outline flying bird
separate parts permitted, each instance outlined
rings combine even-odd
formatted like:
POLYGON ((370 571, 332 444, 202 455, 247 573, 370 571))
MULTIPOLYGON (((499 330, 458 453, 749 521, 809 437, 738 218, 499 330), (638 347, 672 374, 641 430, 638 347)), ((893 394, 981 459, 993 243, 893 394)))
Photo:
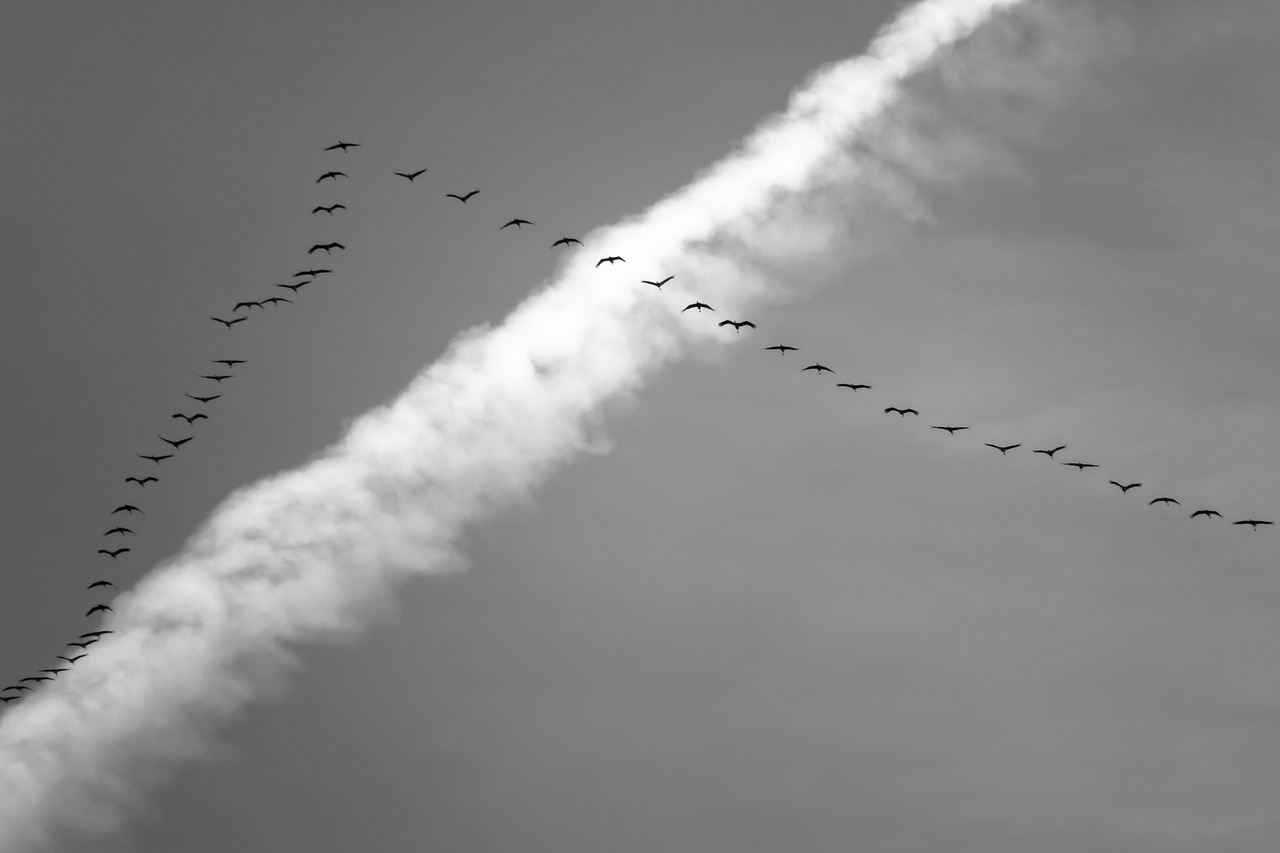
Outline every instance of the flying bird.
POLYGON ((446 194, 446 197, 454 198, 465 204, 468 200, 479 192, 479 190, 474 190, 462 195, 454 194, 452 193, 446 194))
POLYGON ((242 317, 232 320, 227 320, 215 317, 211 317, 211 319, 225 325, 229 329, 235 324, 243 321, 247 319, 247 317, 242 317))
POLYGON ((163 441, 171 445, 176 449, 181 447, 184 444, 190 441, 194 437, 188 437, 177 440, 171 440, 157 434, 157 437, 163 441))
POLYGON ((77 642, 73 642, 66 644, 69 646, 73 646, 81 648, 86 649, 95 642, 97 642, 96 639, 86 643, 77 642))
POLYGON ((335 209, 347 209, 345 205, 339 203, 328 206, 317 206, 310 212, 313 214, 323 211, 327 212, 328 214, 332 216, 335 209))
POLYGON ((326 179, 336 180, 338 176, 347 177, 346 173, 339 171, 330 171, 321 175, 316 181, 317 184, 326 179))
POLYGON ((1062 445, 1051 449, 1037 449, 1031 452, 1036 453, 1043 454, 1051 458, 1059 451, 1066 448, 1066 445, 1062 445))
POLYGON ((885 413, 897 413, 904 418, 909 413, 918 416, 919 412, 913 408, 907 408, 889 407, 884 410, 885 413))
POLYGON ((27 686, 18 684, 20 685, 11 685, 5 688, 4 687, 4 691, 16 690, 26 692, 31 690, 31 688, 27 686))
POLYGON ((69 670, 66 668, 54 668, 50 669, 48 668, 39 670, 39 672, 44 673, 49 673, 56 677, 57 674, 69 670))
POLYGON ((984 443, 989 447, 999 450, 1005 456, 1009 450, 1022 446, 1020 443, 1006 446, 1001 446, 990 443, 984 443))
POLYGON ((1149 501, 1147 505, 1153 505, 1157 503, 1172 504, 1180 505, 1179 501, 1170 497, 1158 497, 1149 501))
POLYGON ((943 430, 953 435, 958 431, 970 429, 968 426, 943 426, 931 425, 931 429, 943 430))
POLYGON ((1271 521, 1251 519, 1246 519, 1232 522, 1233 525, 1242 525, 1247 524, 1251 526, 1253 530, 1257 530, 1258 525, 1270 525, 1275 523, 1271 521))
POLYGON ((230 368, 234 367, 234 365, 246 363, 248 361, 239 359, 214 359, 210 362, 223 364, 230 368))
POLYGON ((176 419, 184 419, 190 426, 195 420, 204 419, 208 419, 207 415, 200 413, 193 415, 187 415, 180 413, 176 413, 171 416, 176 419))
POLYGON ((107 580, 99 580, 87 586, 86 589, 89 590, 99 587, 107 587, 116 588, 114 584, 107 580))
POLYGON ((1110 480, 1109 483, 1118 487, 1123 493, 1127 493, 1129 489, 1142 486, 1143 484, 1139 482, 1130 483, 1126 485, 1114 480, 1110 480))
POLYGON ((53 680, 50 676, 34 676, 30 677, 26 677, 19 680, 25 682, 30 681, 39 683, 40 682, 45 682, 53 680))
POLYGON ((1202 509, 1194 512, 1188 517, 1193 518, 1200 516, 1209 517, 1222 517, 1220 513, 1214 510, 1206 509, 1202 509))
POLYGON ((699 301, 688 305, 682 309, 682 313, 688 310, 696 308, 700 314, 704 308, 707 310, 714 311, 714 309, 710 306, 699 301))
POLYGON ((534 223, 528 220, 518 218, 514 218, 501 226, 499 230, 502 230, 514 224, 520 230, 524 224, 533 225, 534 223))
POLYGON ((197 396, 185 394, 190 398, 206 404, 217 399, 222 395, 202 396, 197 396))
POLYGON ((282 302, 293 304, 293 301, 289 299, 276 296, 278 297, 271 297, 263 300, 264 303, 270 303, 274 305, 277 305, 282 302))
POLYGON ((74 665, 76 661, 86 656, 85 654, 81 654, 73 657, 55 656, 56 658, 61 659, 69 663, 74 665))
POLYGON ((352 143, 340 141, 339 142, 331 146, 325 148, 324 150, 327 151, 338 149, 342 150, 344 153, 351 147, 359 147, 360 143, 352 143))
POLYGON ((88 610, 85 615, 90 616, 98 612, 110 612, 114 613, 113 609, 107 605, 103 604, 98 604, 88 610))
POLYGON ((660 281, 642 280, 642 283, 652 285, 660 290, 662 286, 674 279, 674 275, 670 275, 660 281))
POLYGON ((765 347, 765 351, 773 350, 777 351, 784 355, 788 351, 798 351, 798 348, 786 345, 774 345, 776 346, 765 347))
MULTIPOLYGON (((331 269, 311 269, 299 271, 293 274, 293 277, 317 276, 323 274, 329 274, 334 271, 331 269)), ((311 283, 309 282, 305 282, 302 284, 311 283)))
POLYGON ((753 322, 749 321, 738 321, 724 320, 716 324, 720 327, 727 326, 732 326, 735 328, 735 332, 739 332, 743 326, 747 326, 753 329, 757 328, 753 322))
MULTIPOLYGON (((872 386, 867 384, 851 383, 837 383, 836 387, 845 387, 855 392, 860 389, 871 389, 872 386)), ((967 427, 963 427, 960 429, 967 429, 967 427)))
POLYGON ((412 182, 419 176, 425 173, 428 169, 424 168, 412 173, 405 173, 395 172, 394 174, 405 178, 412 182))
POLYGON ((579 239, 570 237, 562 237, 551 244, 552 249, 558 246, 563 245, 567 246, 572 243, 574 244, 583 245, 579 239))
POLYGON ((236 303, 233 309, 233 313, 243 307, 247 310, 253 307, 263 308, 262 303, 258 301, 244 301, 236 303))
POLYGON ((78 636, 82 639, 87 638, 92 638, 95 642, 103 635, 116 633, 111 630, 98 630, 91 632, 87 632, 78 636))
POLYGON ((612 265, 616 262, 620 261, 626 263, 625 259, 620 256, 609 256, 599 259, 594 267, 598 267, 604 263, 607 262, 612 265))
POLYGON ((114 514, 123 511, 129 514, 136 512, 140 514, 146 514, 135 506, 126 504, 127 505, 122 505, 112 510, 110 514, 114 514))
POLYGON ((144 488, 148 482, 159 482, 158 478, 152 476, 148 476, 143 478, 131 477, 125 478, 125 482, 133 482, 144 488))
POLYGON ((172 457, 172 454, 162 455, 157 456, 151 455, 136 454, 137 456, 154 462, 158 465, 161 461, 172 457))
POLYGON ((275 286, 283 288, 287 288, 296 293, 298 289, 310 283, 309 280, 297 283, 289 284, 290 283, 276 284, 275 286))
POLYGON ((819 363, 815 363, 802 368, 802 372, 812 370, 816 371, 820 376, 822 372, 834 372, 832 369, 819 363))
POLYGON ((1096 464, 1076 462, 1065 462, 1063 463, 1059 463, 1065 466, 1075 467, 1079 470, 1083 471, 1087 468, 1093 468, 1100 467, 1096 464))
POLYGON ((115 550, 99 549, 96 553, 105 554, 115 559, 117 558, 119 554, 126 552, 131 551, 131 548, 126 547, 115 550))
POLYGON ((330 254, 333 249, 345 250, 345 245, 337 242, 330 242, 325 244, 315 244, 306 252, 309 254, 319 250, 323 250, 330 254))
POLYGON ((232 378, 232 375, 200 375, 200 378, 204 378, 212 380, 218 382, 220 385, 220 382, 227 378, 232 378))
POLYGON ((115 534, 128 534, 137 535, 131 529, 120 526, 118 526, 106 531, 103 535, 105 536, 115 534))

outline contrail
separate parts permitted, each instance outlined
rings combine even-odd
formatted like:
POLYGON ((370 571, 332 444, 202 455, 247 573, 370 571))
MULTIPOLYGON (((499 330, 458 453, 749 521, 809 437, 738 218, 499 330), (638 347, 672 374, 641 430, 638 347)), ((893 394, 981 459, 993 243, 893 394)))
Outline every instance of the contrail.
POLYGON ((116 831, 153 786, 179 762, 208 753, 215 727, 256 697, 282 688, 296 642, 357 633, 408 575, 440 573, 458 564, 452 545, 463 526, 523 497, 561 464, 592 445, 591 434, 605 404, 624 398, 663 365, 711 339, 715 324, 679 312, 682 305, 645 287, 601 286, 592 247, 620 247, 655 273, 697 283, 698 296, 723 311, 756 305, 771 294, 769 262, 794 251, 823 251, 835 231, 803 203, 833 192, 838 196, 887 193, 893 206, 912 204, 906 182, 885 164, 911 157, 910 127, 886 135, 885 159, 868 164, 851 154, 871 130, 894 130, 887 109, 904 103, 902 84, 1019 0, 926 0, 906 10, 880 33, 865 55, 825 68, 794 94, 788 106, 692 183, 631 220, 592 233, 547 288, 526 299, 500 326, 466 332, 395 400, 362 416, 339 442, 304 467, 265 479, 231 495, 178 554, 113 602, 116 612, 107 627, 115 631, 72 671, 22 701, 0 719, 0 852, 45 848, 64 835, 94 836, 116 831))

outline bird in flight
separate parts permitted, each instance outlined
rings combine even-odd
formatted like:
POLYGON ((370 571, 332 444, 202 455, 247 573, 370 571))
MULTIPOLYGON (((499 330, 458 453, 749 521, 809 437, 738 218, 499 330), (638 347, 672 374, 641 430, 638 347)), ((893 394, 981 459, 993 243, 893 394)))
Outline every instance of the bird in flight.
POLYGON ((298 289, 310 283, 309 281, 305 281, 296 283, 289 284, 291 283, 276 284, 275 286, 283 288, 287 288, 296 293, 298 289))
POLYGON ((25 682, 30 681, 39 683, 54 680, 50 677, 46 676, 34 676, 30 677, 26 677, 19 680, 25 682))
POLYGON ((117 550, 98 549, 97 553, 105 554, 115 559, 117 558, 119 554, 130 551, 132 550, 127 547, 116 549, 117 550))
POLYGON ((31 690, 31 688, 24 685, 19 684, 17 685, 11 685, 4 688, 5 692, 12 690, 16 690, 25 692, 31 690))
POLYGON ((1180 505, 1179 501, 1170 497, 1158 497, 1149 501, 1147 505, 1153 505, 1157 503, 1172 504, 1180 505))
POLYGON ((419 176, 425 173, 428 169, 424 168, 412 173, 407 173, 395 172, 394 174, 405 178, 412 182, 419 176))
POLYGON ((215 317, 211 317, 211 319, 225 325, 229 329, 235 324, 243 321, 247 319, 247 317, 242 317, 232 320, 227 320, 215 317))
POLYGON ((345 153, 350 147, 359 147, 360 143, 352 143, 340 141, 339 142, 323 149, 327 151, 339 149, 345 153))
MULTIPOLYGON (((855 392, 860 389, 871 389, 872 386, 867 384, 851 383, 837 383, 836 387, 845 387, 855 392)), ((963 427, 962 429, 967 429, 967 427, 963 427)))
POLYGON ((968 426, 943 426, 931 425, 931 429, 943 430, 953 435, 958 431, 970 429, 968 426))
POLYGON ((1142 486, 1143 484, 1139 482, 1130 483, 1126 485, 1114 480, 1110 480, 1109 483, 1118 487, 1123 493, 1127 493, 1129 489, 1142 486))
POLYGON ((89 645, 91 645, 98 640, 92 640, 86 643, 76 642, 71 642, 66 645, 71 646, 79 647, 83 649, 87 649, 89 645))
POLYGON ((1100 467, 1096 464, 1077 462, 1065 462, 1063 463, 1059 463, 1065 466, 1075 467, 1079 470, 1083 471, 1087 468, 1093 468, 1100 467))
POLYGON ((88 610, 85 615, 90 616, 98 612, 115 612, 112 608, 104 604, 98 604, 88 610))
POLYGON ((570 237, 562 237, 551 244, 552 249, 558 246, 563 245, 567 246, 572 243, 574 244, 583 245, 579 239, 570 237))
POLYGON ((446 194, 446 197, 454 198, 465 204, 468 200, 479 192, 479 190, 473 190, 464 195, 460 195, 452 193, 446 194))
POLYGON ((73 657, 55 656, 56 658, 64 660, 70 664, 74 664, 78 660, 86 656, 85 654, 81 654, 73 657))
POLYGON ((151 455, 135 454, 141 458, 147 459, 154 462, 158 465, 161 461, 172 457, 172 454, 155 456, 151 455))
POLYGON ((99 587, 108 587, 115 588, 115 585, 111 582, 107 580, 98 580, 85 588, 90 590, 99 587))
POLYGON ((339 171, 330 171, 321 175, 316 181, 317 184, 326 179, 336 180, 338 176, 347 177, 346 173, 339 171))
POLYGON ((884 410, 885 413, 897 413, 904 418, 909 413, 918 416, 919 412, 913 408, 907 408, 889 407, 884 410))
POLYGON ((200 378, 204 378, 208 379, 213 380, 219 383, 223 380, 227 378, 232 378, 232 375, 200 375, 200 378))
POLYGON ((1031 452, 1036 453, 1043 454, 1051 458, 1059 451, 1066 448, 1066 445, 1062 445, 1051 449, 1037 449, 1031 452))
POLYGON ((66 668, 48 668, 39 670, 39 672, 44 673, 48 673, 56 677, 57 674, 69 670, 66 668))
POLYGON ((114 534, 122 534, 120 535, 128 534, 137 535, 131 529, 120 526, 117 526, 105 532, 103 535, 106 536, 114 534))
POLYGON ((144 488, 148 482, 159 482, 158 478, 152 476, 148 476, 143 478, 131 477, 125 478, 125 482, 133 482, 144 488))
POLYGON ((670 275, 660 281, 642 280, 642 283, 652 285, 660 290, 662 286, 674 279, 674 275, 670 275))
POLYGON ((246 363, 246 360, 236 359, 215 359, 210 361, 213 363, 218 363, 223 364, 230 368, 234 367, 234 365, 246 363))
MULTIPOLYGON (((293 277, 317 276, 323 274, 328 274, 334 271, 331 269, 311 269, 299 271, 293 274, 293 277)), ((303 282, 305 284, 311 282, 303 282)))
POLYGON ((269 303, 273 305, 277 305, 282 302, 293 304, 293 301, 289 299, 276 296, 278 297, 271 297, 263 300, 264 303, 269 303))
POLYGON ((772 350, 777 351, 784 356, 787 351, 798 351, 798 348, 786 345, 774 345, 776 346, 764 347, 766 351, 772 350))
POLYGON ((1233 525, 1242 525, 1246 524, 1251 526, 1256 531, 1259 525, 1270 525, 1275 523, 1271 521, 1251 519, 1246 519, 1232 522, 1233 525))
POLYGON ((188 437, 177 440, 171 440, 157 434, 158 438, 174 447, 175 449, 179 448, 184 444, 190 441, 194 437, 188 437))
POLYGON ((221 395, 203 396, 197 396, 185 394, 190 398, 206 404, 213 400, 220 398, 221 395))
POLYGON ((714 311, 714 309, 710 306, 699 301, 688 305, 682 309, 682 313, 688 310, 696 308, 700 314, 704 308, 707 310, 714 311))
POLYGON ((1021 446, 1021 444, 1014 444, 1006 446, 1001 446, 990 443, 986 443, 987 446, 1001 451, 1002 455, 1007 455, 1008 450, 1014 449, 1021 446))
POLYGON ((757 328, 753 322, 749 321, 740 321, 722 320, 717 325, 721 327, 726 326, 732 326, 735 328, 735 332, 739 332, 743 326, 747 326, 753 329, 757 328))
POLYGON ((319 250, 323 250, 330 254, 333 249, 345 250, 345 245, 337 242, 331 242, 324 244, 315 244, 306 252, 309 254, 313 253, 319 250))
POLYGON ((620 256, 609 256, 599 259, 594 267, 598 267, 604 263, 607 262, 612 265, 616 262, 620 261, 626 263, 625 259, 620 256))
POLYGON ((328 206, 318 206, 312 209, 312 215, 321 211, 325 211, 332 216, 335 209, 347 209, 345 205, 339 203, 328 206))
POLYGON ((110 514, 114 514, 123 511, 129 514, 136 512, 140 514, 145 514, 140 509, 135 506, 126 504, 127 505, 122 505, 112 510, 110 514))
POLYGON ((1214 510, 1206 509, 1202 509, 1194 512, 1188 517, 1193 518, 1200 516, 1209 517, 1221 517, 1220 513, 1214 510))
POLYGON ((802 372, 812 370, 816 371, 820 376, 822 372, 836 372, 828 367, 819 363, 815 363, 802 368, 802 372))
POLYGON ((514 224, 520 230, 524 224, 533 225, 534 223, 528 220, 518 218, 514 218, 499 227, 502 230, 514 224))
POLYGON ((244 301, 236 303, 233 309, 233 313, 243 307, 247 310, 253 307, 263 308, 262 302, 256 301, 244 301))
POLYGON ((103 635, 115 633, 111 630, 96 630, 98 631, 89 632, 79 635, 79 639, 92 638, 96 642, 103 635))

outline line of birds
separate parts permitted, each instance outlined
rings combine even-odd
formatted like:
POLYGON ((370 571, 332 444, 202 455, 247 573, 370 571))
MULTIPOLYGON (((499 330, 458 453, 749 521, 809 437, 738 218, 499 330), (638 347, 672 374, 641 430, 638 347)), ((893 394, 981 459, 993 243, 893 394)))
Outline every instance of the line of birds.
MULTIPOLYGON (((14 702, 32 688, 27 684, 38 684, 53 680, 87 655, 89 647, 114 631, 101 629, 83 633, 66 645, 67 649, 80 649, 80 654, 56 655, 55 659, 67 664, 38 670, 38 674, 26 676, 0 690, 0 703, 14 702)), ((272 296, 261 299, 236 302, 231 311, 233 315, 243 309, 247 314, 230 319, 211 317, 228 329, 246 320, 252 310, 294 303, 290 298, 272 296)), ((297 296, 298 290, 335 271, 327 267, 299 270, 291 278, 302 280, 275 284, 297 296)), ((169 446, 169 453, 135 455, 158 466, 195 438, 191 436, 173 439, 157 433, 157 438, 169 446)), ((758 328, 753 321, 724 319, 717 322, 717 327, 732 327, 735 333, 758 328)), ((336 241, 313 244, 306 253, 345 251, 346 245, 336 241)), ((887 406, 882 411, 888 415, 920 417, 920 412, 914 407, 887 406)), ((190 428, 196 421, 209 419, 201 410, 190 414, 179 412, 172 415, 172 419, 182 419, 190 428)), ((551 248, 585 247, 580 238, 564 236, 551 243, 551 248)), ((953 435, 972 429, 967 425, 933 424, 929 428, 953 435)), ((101 548, 96 552, 114 560, 133 549, 126 546, 101 548)), ((1022 443, 1000 444, 984 441, 985 446, 1000 452, 1002 457, 1021 447, 1022 443)), ((520 230, 536 223, 520 217, 514 217, 499 226, 499 232, 513 226, 520 230)), ((314 206, 310 214, 326 213, 332 217, 337 210, 348 210, 342 203, 314 206)), ((871 384, 857 382, 836 382, 835 387, 855 392, 873 389, 871 384)), ((126 476, 125 481, 144 489, 149 483, 159 482, 157 476, 126 476)), ((659 291, 674 280, 674 274, 658 279, 641 279, 640 283, 652 286, 659 291)), ((1273 525, 1274 521, 1248 518, 1234 521, 1232 525, 1246 525, 1255 530, 1260 526, 1273 525)), ((126 502, 111 510, 110 514, 144 514, 139 507, 126 502)), ((1221 512, 1202 507, 1190 513, 1190 518, 1222 518, 1221 512)), ((684 306, 680 311, 715 312, 713 307, 701 301, 694 301, 684 306)), ((104 532, 104 537, 137 535, 131 528, 118 525, 104 532)), ((785 344, 776 344, 762 348, 782 355, 800 351, 798 347, 785 344)), ((1055 461, 1056 454, 1068 447, 1063 445, 1030 450, 1055 461)), ((481 191, 472 190, 465 193, 445 193, 446 197, 466 204, 481 191)), ((1083 471, 1100 467, 1095 463, 1062 460, 1061 465, 1083 471)), ((1182 505, 1177 498, 1160 495, 1148 501, 1148 505, 1182 505)), ((599 258, 594 267, 628 262, 621 255, 610 255, 599 258)), ((107 603, 96 603, 88 609, 84 616, 115 612, 107 603)), ((209 360, 231 371, 246 360, 226 358, 209 360)), ((837 373, 818 361, 801 368, 801 372, 837 373)), ((1121 483, 1117 480, 1108 480, 1124 494, 1143 486, 1142 482, 1121 483)), ((345 172, 331 169, 316 179, 317 184, 347 176, 345 172)), ((85 589, 117 589, 113 581, 103 578, 90 583, 85 589)), ((234 372, 199 375, 218 384, 236 376, 234 372)), ((323 150, 346 152, 360 143, 340 141, 323 150)), ((187 397, 206 406, 222 395, 196 395, 185 393, 187 397)), ((424 168, 411 172, 393 172, 411 183, 428 171, 424 168)))

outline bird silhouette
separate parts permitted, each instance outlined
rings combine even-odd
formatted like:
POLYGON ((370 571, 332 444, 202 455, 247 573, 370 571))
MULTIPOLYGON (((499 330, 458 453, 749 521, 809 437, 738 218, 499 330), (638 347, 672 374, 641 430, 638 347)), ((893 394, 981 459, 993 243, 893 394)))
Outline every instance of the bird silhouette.
POLYGON ((243 301, 235 304, 233 308, 233 313, 243 307, 247 310, 253 307, 263 308, 262 302, 256 301, 243 301))
POLYGON ((944 426, 930 425, 932 426, 929 428, 946 431, 950 434, 954 435, 958 431, 970 429, 968 426, 944 426))
POLYGON ((47 668, 39 670, 39 672, 44 673, 48 673, 56 677, 57 674, 63 672, 68 671, 68 668, 47 668))
POLYGON ((112 608, 104 604, 98 604, 88 610, 85 615, 90 616, 98 612, 115 612, 112 608))
POLYGON ((159 482, 158 478, 152 476, 148 476, 144 478, 132 477, 125 478, 125 482, 133 482, 144 488, 148 482, 159 482))
POLYGON ((115 585, 111 582, 107 580, 98 580, 86 587, 87 591, 99 587, 108 587, 115 588, 115 585))
POLYGON ((204 378, 218 382, 219 384, 224 380, 228 378, 232 378, 232 375, 228 374, 224 374, 222 375, 200 375, 200 378, 204 378))
POLYGON ((232 320, 227 320, 215 317, 211 317, 210 319, 223 324, 229 329, 235 324, 243 321, 247 319, 247 317, 242 317, 232 320))
POLYGON ((1129 489, 1142 486, 1143 484, 1139 482, 1136 482, 1128 484, 1122 484, 1114 480, 1110 480, 1109 483, 1118 487, 1123 493, 1127 493, 1129 489))
POLYGON ((5 692, 12 690, 16 690, 24 692, 29 692, 32 688, 24 685, 19 684, 17 685, 11 685, 4 688, 5 692))
POLYGON ((293 304, 292 300, 286 298, 275 296, 277 297, 271 297, 263 300, 263 303, 269 303, 273 305, 277 305, 282 302, 286 303, 293 304))
POLYGON ((163 441, 171 445, 176 449, 181 447, 184 444, 190 441, 194 437, 188 437, 177 440, 171 440, 157 434, 157 437, 163 441))
POLYGON ((716 324, 720 327, 727 326, 732 326, 735 328, 735 332, 739 332, 744 325, 753 329, 757 328, 753 322, 749 321, 738 321, 724 320, 716 324))
POLYGON ((217 399, 222 395, 200 396, 190 395, 188 392, 185 396, 206 404, 217 399))
POLYGON ((339 203, 327 206, 316 206, 311 212, 314 214, 323 211, 332 216, 335 209, 347 209, 345 205, 339 203))
POLYGON ((1180 505, 1179 501, 1170 497, 1158 497, 1149 501, 1147 505, 1153 505, 1157 503, 1170 504, 1175 504, 1180 505))
POLYGON ((451 193, 446 194, 446 197, 454 198, 465 204, 466 204, 468 200, 479 192, 479 190, 474 190, 462 195, 451 193))
POLYGON ((1066 466, 1075 467, 1079 470, 1083 471, 1087 468, 1093 468, 1100 467, 1096 464, 1076 462, 1063 462, 1062 465, 1066 466))
POLYGON ((87 643, 75 642, 71 642, 66 645, 70 646, 80 647, 78 648, 86 649, 97 640, 93 640, 87 643))
POLYGON ((889 407, 884 410, 885 413, 897 413, 904 418, 909 413, 918 416, 919 412, 913 408, 907 408, 889 407))
POLYGON ((289 283, 276 284, 275 286, 283 288, 287 288, 296 293, 298 289, 310 283, 309 281, 305 281, 291 284, 289 283))
POLYGON ((1232 522, 1233 525, 1250 525, 1255 532, 1259 525, 1270 525, 1274 523, 1273 521, 1250 519, 1246 519, 1232 522))
POLYGON ((76 661, 86 656, 85 654, 81 654, 73 657, 67 657, 59 655, 54 657, 64 660, 69 663, 74 665, 76 661))
POLYGON ((1052 459, 1054 455, 1059 451, 1066 448, 1066 445, 1062 445, 1051 449, 1038 449, 1031 451, 1035 453, 1043 454, 1052 459))
POLYGON ((323 249, 326 253, 330 253, 334 249, 345 250, 345 245, 337 242, 331 242, 324 244, 315 244, 306 252, 310 254, 323 249))
POLYGON ((599 259, 594 267, 598 267, 604 263, 607 262, 612 265, 616 262, 620 261, 626 263, 625 259, 620 256, 609 256, 599 259))
POLYGON ((105 554, 115 559, 117 558, 119 554, 131 551, 131 548, 125 547, 116 550, 98 549, 97 553, 105 554))
POLYGON ((360 143, 352 143, 340 141, 339 142, 331 146, 325 148, 324 150, 327 151, 338 149, 342 150, 345 154, 350 147, 359 147, 360 143))
POLYGON ((572 243, 574 244, 583 245, 579 239, 570 237, 562 237, 551 244, 552 249, 558 246, 563 245, 567 246, 572 243))
POLYGON ((110 514, 114 514, 122 511, 131 514, 135 512, 142 514, 146 514, 134 505, 125 504, 127 505, 122 505, 112 510, 110 514))
POLYGON ((642 280, 642 283, 648 284, 660 289, 667 283, 674 279, 674 275, 670 275, 660 281, 642 280))
POLYGON ((20 681, 25 682, 31 681, 39 683, 54 680, 50 677, 46 676, 33 676, 20 679, 20 681))
POLYGON ((95 642, 103 635, 116 633, 111 630, 96 630, 98 631, 88 632, 79 635, 79 639, 92 638, 95 642))
POLYGON ((174 413, 171 418, 180 419, 184 419, 190 426, 195 420, 204 419, 208 419, 207 415, 201 413, 197 413, 193 415, 188 415, 180 413, 174 413))
POLYGON ((715 310, 710 306, 699 301, 688 305, 682 309, 682 313, 691 309, 697 309, 700 314, 703 309, 711 311, 715 310))
POLYGON ((425 173, 428 169, 424 168, 412 173, 407 173, 395 172, 394 174, 405 178, 412 182, 419 176, 425 173))
POLYGON ((987 446, 1001 451, 1002 455, 1007 455, 1008 451, 1021 446, 1021 444, 1019 443, 1006 446, 1001 446, 990 443, 985 443, 987 446))
POLYGON ((233 368, 235 365, 240 364, 247 363, 247 360, 237 359, 212 359, 210 363, 218 363, 226 365, 229 368, 233 368))
POLYGON ((772 350, 778 351, 781 354, 785 355, 786 351, 798 351, 798 348, 786 345, 776 345, 763 348, 767 351, 772 350))
POLYGON ((502 230, 514 224, 519 231, 525 224, 531 225, 536 224, 531 221, 519 218, 513 218, 501 226, 499 230, 502 230))
MULTIPOLYGON (((293 274, 293 277, 297 277, 316 276, 324 274, 329 274, 333 273, 333 269, 309 269, 299 271, 293 274)), ((307 284, 311 282, 303 282, 307 284)))
POLYGON ((321 175, 316 181, 317 184, 327 179, 334 180, 338 177, 347 177, 346 173, 339 171, 330 171, 321 175))
POLYGON ((855 392, 860 389, 870 389, 873 387, 867 384, 853 383, 837 383, 836 387, 845 387, 855 392))
POLYGON ((812 370, 816 371, 819 375, 824 372, 836 372, 828 367, 819 363, 815 363, 802 368, 802 372, 812 370))
POLYGON ((1189 518, 1194 518, 1199 516, 1210 517, 1222 517, 1220 513, 1214 510, 1206 509, 1201 509, 1190 514, 1189 518))
POLYGON ((136 535, 134 531, 128 528, 121 526, 117 526, 105 532, 103 535, 106 536, 114 534, 118 534, 122 535, 127 534, 136 535))
POLYGON ((160 455, 151 455, 135 454, 141 458, 149 460, 154 462, 158 465, 161 461, 172 457, 172 454, 160 455))

